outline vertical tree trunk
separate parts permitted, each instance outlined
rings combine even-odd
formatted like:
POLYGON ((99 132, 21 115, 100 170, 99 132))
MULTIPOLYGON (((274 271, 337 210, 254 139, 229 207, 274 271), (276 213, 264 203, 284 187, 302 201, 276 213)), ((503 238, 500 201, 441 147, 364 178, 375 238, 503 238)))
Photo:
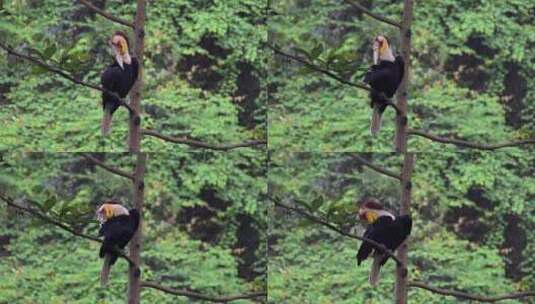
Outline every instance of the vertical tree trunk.
POLYGON ((135 27, 134 31, 135 33, 135 37, 134 54, 139 63, 139 70, 138 79, 134 85, 130 94, 130 104, 135 113, 130 113, 129 125, 128 148, 130 152, 140 152, 141 128, 141 94, 143 82, 143 78, 144 38, 144 26, 146 14, 146 0, 137 0, 137 9, 134 23, 135 27))
MULTIPOLYGON (((414 163, 414 153, 405 153, 404 156, 403 167, 401 176, 400 213, 401 215, 410 214, 411 189, 412 187, 411 179, 414 163)), ((407 289, 408 275, 407 271, 408 267, 404 268, 397 266, 396 273, 395 300, 395 304, 407 304, 407 289)), ((408 257, 408 249, 407 242, 405 242, 397 249, 397 255, 404 265, 407 265, 408 257)))
MULTIPOLYGON (((410 214, 411 188, 411 177, 413 168, 414 156, 412 153, 407 153, 408 106, 407 102, 410 77, 411 33, 411 27, 413 15, 413 0, 404 0, 404 8, 400 31, 401 41, 401 52, 405 63, 404 68, 404 76, 396 95, 397 105, 401 112, 397 117, 396 122, 396 127, 395 146, 396 152, 404 154, 403 168, 401 176, 400 211, 400 215, 410 214)), ((408 267, 403 267, 397 266, 396 271, 395 304, 407 304, 408 278, 408 267)), ((408 256, 408 247, 405 241, 398 249, 397 255, 404 265, 407 266, 408 256)))
POLYGON ((408 123, 407 108, 408 90, 410 75, 411 36, 411 26, 413 15, 413 0, 404 0, 404 4, 403 19, 401 23, 400 35, 401 37, 401 53, 405 63, 404 70, 404 77, 397 91, 396 97, 397 101, 397 106, 401 111, 400 115, 397 115, 396 124, 395 146, 396 152, 403 153, 407 151, 407 133, 408 123))
POLYGON ((140 212, 140 218, 139 227, 132 239, 130 243, 130 257, 132 260, 138 267, 130 265, 129 270, 129 277, 128 300, 129 304, 140 304, 140 282, 141 278, 140 267, 140 261, 141 243, 143 224, 143 210, 144 188, 144 177, 146 162, 146 154, 142 153, 138 153, 137 156, 136 165, 134 173, 133 190, 133 199, 134 207, 140 212))

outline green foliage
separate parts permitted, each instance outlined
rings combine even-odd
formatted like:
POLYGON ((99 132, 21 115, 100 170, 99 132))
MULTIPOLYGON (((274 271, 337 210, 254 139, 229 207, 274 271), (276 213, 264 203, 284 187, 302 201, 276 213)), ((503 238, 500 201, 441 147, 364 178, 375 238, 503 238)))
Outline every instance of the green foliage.
MULTIPOLYGON (((535 224, 533 197, 535 182, 531 166, 535 161, 532 155, 521 152, 453 152, 445 150, 439 153, 416 153, 412 179, 411 214, 414 223, 409 245, 409 263, 410 279, 424 282, 433 286, 485 295, 498 295, 515 291, 533 289, 533 247, 531 243, 535 236, 531 227, 535 224), (521 260, 511 261, 511 252, 521 255, 521 260), (517 268, 521 272, 514 278, 507 274, 517 268), (518 222, 520 231, 511 231, 509 227, 518 222), (517 220, 507 219, 515 216, 517 220)), ((281 208, 275 208, 270 215, 270 228, 269 287, 270 303, 391 303, 395 278, 394 263, 390 262, 383 268, 380 286, 374 289, 367 282, 370 261, 360 267, 356 267, 355 254, 361 242, 337 234, 318 224, 302 218, 281 208)), ((290 153, 278 152, 271 157, 269 177, 271 195, 289 204, 294 203, 350 232, 362 234, 364 229, 355 216, 359 198, 370 196, 378 197, 388 209, 399 213, 399 182, 361 165, 355 160, 353 153, 290 153)), ((398 174, 402 166, 402 156, 394 154, 368 153, 359 156, 398 174)), ((410 288, 409 301, 417 303, 458 303, 458 299, 438 295, 420 289, 410 288)), ((524 303, 519 300, 508 303, 524 303)))
MULTIPOLYGON (((187 135, 213 142, 240 142, 248 139, 265 137, 265 96, 247 88, 253 82, 258 82, 265 70, 266 56, 260 49, 267 36, 263 22, 264 2, 256 0, 246 1, 218 1, 213 5, 208 5, 203 1, 174 1, 152 2, 147 6, 146 39, 145 47, 142 127, 155 129, 167 135, 187 135)), ((101 117, 100 92, 77 85, 32 64, 2 54, 0 72, 0 121, 5 127, 0 130, 0 150, 14 149, 37 151, 124 151, 126 147, 128 112, 123 108, 116 112, 112 134, 106 138, 101 137, 99 127, 101 117)), ((101 71, 112 62, 106 41, 118 25, 71 1, 41 1, 38 5, 32 2, 5 1, 0 24, 3 42, 23 53, 27 53, 92 84, 99 84, 101 71)), ((111 14, 132 21, 135 11, 135 3, 108 2, 106 8, 111 14)), ((169 144, 153 138, 143 138, 142 148, 147 151, 173 150, 177 144, 169 144)))
MULTIPOLYGON (((452 1, 425 1, 414 4, 414 21, 412 27, 411 82, 409 92, 409 126, 451 137, 458 137, 477 142, 498 142, 533 136, 533 120, 534 106, 532 72, 535 66, 533 11, 535 7, 532 1, 452 1), (517 80, 510 75, 520 75, 517 80)), ((294 151, 362 151, 385 152, 392 151, 395 122, 395 112, 389 108, 383 120, 383 129, 376 140, 371 137, 368 130, 371 113, 366 92, 341 83, 282 56, 278 56, 270 66, 269 82, 273 88, 270 100, 269 131, 270 148, 274 150, 287 149, 294 151)), ((268 22, 273 44, 285 51, 299 56, 347 80, 360 83, 364 72, 372 63, 370 42, 378 33, 387 34, 395 52, 399 51, 399 33, 395 28, 360 13, 344 1, 311 0, 307 1, 275 1, 273 5, 274 17, 268 22)), ((403 2, 373 1, 369 10, 395 20, 401 20, 403 2)), ((418 138, 410 140, 409 149, 415 151, 426 151, 438 147, 427 139, 418 138)))
MULTIPOLYGON (((158 282, 166 286, 197 291, 203 294, 219 296, 265 290, 266 250, 263 245, 266 239, 267 220, 264 201, 266 186, 264 167, 265 161, 263 154, 246 151, 231 153, 196 153, 178 152, 174 154, 153 153, 148 155, 145 183, 144 236, 142 243, 142 279, 158 282), (240 231, 244 216, 252 218, 251 228, 258 234, 257 247, 247 247, 238 241, 251 236, 240 231), (242 268, 253 269, 253 274, 245 276, 238 272, 242 268), (244 255, 252 255, 253 261, 246 260, 244 255)), ((56 227, 1 203, 4 208, 0 208, 0 253, 3 257, 0 263, 0 272, 8 277, 0 282, 0 302, 93 303, 123 303, 126 295, 128 265, 122 258, 112 269, 109 288, 100 289, 99 276, 102 260, 98 258, 99 243, 74 236, 56 227)), ((26 205, 70 226, 76 230, 92 236, 97 236, 98 226, 94 213, 98 205, 106 198, 116 198, 131 208, 131 181, 95 166, 80 155, 65 153, 0 154, 0 186, 2 194, 15 199, 17 204, 26 205)), ((142 301, 161 303, 190 303, 189 299, 169 295, 153 289, 142 289, 142 301)), ((128 172, 132 171, 135 161, 134 154, 98 154, 108 164, 128 172)), ((253 303, 247 299, 236 303, 253 303)))

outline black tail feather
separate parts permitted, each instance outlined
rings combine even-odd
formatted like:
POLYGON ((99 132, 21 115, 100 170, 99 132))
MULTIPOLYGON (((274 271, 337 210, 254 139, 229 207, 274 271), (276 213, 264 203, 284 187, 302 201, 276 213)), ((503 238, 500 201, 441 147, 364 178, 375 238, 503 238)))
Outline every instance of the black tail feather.
POLYGON ((381 127, 381 123, 382 115, 385 110, 387 105, 388 105, 389 101, 383 94, 376 91, 372 90, 370 94, 370 98, 371 100, 370 105, 373 109, 370 131, 373 136, 376 136, 379 132, 381 127))

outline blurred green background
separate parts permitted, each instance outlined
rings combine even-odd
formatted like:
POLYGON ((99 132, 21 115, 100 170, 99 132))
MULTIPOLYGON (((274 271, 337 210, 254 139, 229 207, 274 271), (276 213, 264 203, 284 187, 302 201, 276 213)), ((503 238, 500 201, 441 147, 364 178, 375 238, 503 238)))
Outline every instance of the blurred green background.
MULTIPOLYGON (((261 44, 268 38, 263 16, 265 1, 255 0, 197 1, 181 0, 148 1, 145 29, 145 61, 143 97, 142 128, 154 129, 166 135, 179 136, 185 135, 211 142, 237 142, 255 138, 265 138, 265 113, 266 95, 263 91, 261 79, 265 75, 266 55, 261 49, 261 44)), ((0 150, 13 149, 37 151, 125 151, 128 125, 128 113, 123 107, 114 116, 114 126, 111 136, 102 139, 99 127, 102 114, 100 92, 80 86, 6 53, 0 50, 0 122, 3 126, 0 130, 0 150)), ((102 17, 75 1, 66 0, 24 1, 4 1, 0 13, 0 40, 23 53, 28 53, 64 70, 89 83, 100 84, 100 72, 114 61, 106 41, 114 30, 129 30, 102 17)), ((112 14, 127 20, 134 20, 136 1, 112 1, 98 0, 90 2, 112 14)), ((151 137, 144 137, 142 151, 171 151, 176 145, 151 137)))
MULTIPOLYGON (((535 49, 535 2, 522 0, 501 1, 489 0, 428 0, 414 2, 414 17, 412 27, 411 83, 409 89, 409 127, 422 129, 438 135, 463 138, 471 141, 489 143, 532 137, 535 133, 535 49)), ((295 151, 355 151, 392 152, 395 126, 395 110, 389 109, 384 113, 383 127, 377 139, 372 138, 369 131, 371 112, 367 91, 348 86, 282 56, 275 56, 270 62, 267 82, 270 88, 269 107, 269 141, 271 150, 288 149, 295 151)), ((342 0, 271 0, 273 13, 268 23, 270 43, 288 53, 297 55, 354 82, 361 82, 364 73, 372 63, 372 41, 377 34, 388 36, 395 52, 399 51, 399 29, 366 16, 342 0)), ((401 20, 404 1, 378 0, 355 1, 374 12, 395 20, 401 20)), ((443 146, 418 137, 410 137, 408 148, 412 151, 440 150, 443 146)))
MULTIPOLYGON (((535 229, 535 175, 533 171, 534 156, 523 153, 490 153, 486 152, 456 153, 446 151, 442 153, 416 153, 412 182, 412 200, 411 211, 413 227, 409 243, 409 278, 434 286, 487 296, 495 296, 519 290, 533 290, 535 286, 535 229)), ((357 267, 356 254, 361 242, 344 236, 277 206, 270 211, 268 286, 270 303, 392 303, 395 277, 395 264, 391 260, 382 268, 380 284, 374 289, 368 282, 370 259, 357 267)), ((382 175, 363 166, 355 159, 357 155, 394 172, 400 172, 403 157, 393 154, 309 153, 279 153, 272 155, 269 173, 270 195, 286 204, 295 204, 334 223, 346 231, 362 235, 365 228, 357 219, 357 200, 367 196, 377 197, 395 214, 399 214, 399 180, 382 175)), ((408 303, 472 303, 432 293, 421 289, 410 288, 408 303)), ((531 298, 508 300, 500 303, 534 303, 531 298)))
MULTIPOLYGON (((248 151, 223 154, 216 153, 202 153, 148 154, 145 181, 145 209, 141 258, 142 280, 153 281, 172 288, 193 290, 203 294, 219 296, 265 291, 267 213, 264 201, 266 192, 265 159, 262 154, 248 151)), ((0 200, 0 293, 0 303, 125 303, 129 265, 121 258, 112 269, 108 288, 100 289, 99 276, 102 260, 98 258, 99 243, 80 238, 7 205, 0 200)), ((128 179, 111 174, 75 153, 30 154, 0 154, 0 193, 15 199, 17 204, 28 206, 89 235, 97 236, 98 226, 94 210, 106 198, 119 198, 126 207, 131 207, 131 183, 128 179)), ((191 303, 187 298, 174 296, 153 289, 143 288, 141 295, 142 303, 191 303)), ((128 154, 94 154, 109 164, 131 173, 136 158, 128 154)), ((236 303, 261 303, 263 298, 243 300, 236 303)))

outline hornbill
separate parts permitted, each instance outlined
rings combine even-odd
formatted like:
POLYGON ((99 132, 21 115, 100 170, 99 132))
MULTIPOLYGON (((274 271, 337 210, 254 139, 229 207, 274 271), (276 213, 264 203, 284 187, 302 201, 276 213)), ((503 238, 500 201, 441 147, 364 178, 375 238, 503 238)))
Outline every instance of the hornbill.
MULTIPOLYGON (((109 40, 108 43, 112 49, 115 57, 115 62, 107 67, 101 75, 101 85, 106 90, 116 94, 121 98, 125 98, 136 81, 138 76, 138 62, 136 58, 129 55, 129 44, 127 35, 120 31, 116 31, 109 40)), ((112 115, 121 104, 121 100, 115 96, 106 92, 102 92, 102 99, 103 115, 101 128, 103 135, 107 135, 111 131, 112 115)))
MULTIPOLYGON (((363 235, 363 237, 373 240, 391 250, 392 252, 396 250, 410 234, 412 226, 412 221, 409 215, 405 215, 395 216, 384 209, 379 200, 372 198, 362 200, 358 213, 360 219, 368 224, 367 228, 363 235)), ((369 283, 374 286, 378 284, 380 267, 385 264, 389 257, 384 251, 377 248, 373 245, 363 240, 357 254, 357 261, 359 266, 373 251, 373 261, 369 276, 369 283)))
POLYGON ((377 135, 381 127, 381 117, 387 106, 387 105, 394 105, 388 100, 393 97, 397 89, 403 78, 404 72, 404 59, 400 56, 394 57, 393 53, 385 36, 378 35, 373 44, 373 56, 374 64, 366 73, 363 81, 371 86, 370 99, 370 105, 373 109, 370 132, 373 136, 377 135))
POLYGON ((107 201, 99 207, 97 211, 97 217, 100 223, 99 236, 105 236, 100 249, 99 256, 104 259, 103 265, 100 276, 101 287, 107 285, 109 275, 111 267, 116 261, 118 257, 116 250, 124 249, 127 244, 132 238, 138 228, 140 216, 138 211, 134 209, 129 210, 115 201, 107 201))

